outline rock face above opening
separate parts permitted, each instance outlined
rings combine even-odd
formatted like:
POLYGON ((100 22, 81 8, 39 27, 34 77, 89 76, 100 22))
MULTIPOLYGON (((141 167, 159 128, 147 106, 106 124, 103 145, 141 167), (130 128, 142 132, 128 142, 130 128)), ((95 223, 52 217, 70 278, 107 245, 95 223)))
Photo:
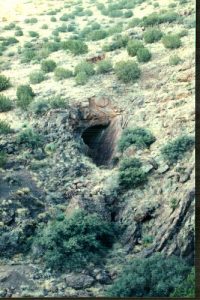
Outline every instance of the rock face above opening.
POLYGON ((114 155, 118 138, 120 137, 123 123, 122 112, 112 105, 110 100, 103 98, 97 99, 93 97, 89 99, 88 103, 83 103, 78 106, 78 114, 74 115, 72 119, 72 125, 78 133, 83 140, 87 147, 87 155, 90 156, 97 165, 108 165, 112 159, 114 155), (77 115, 76 119, 75 115, 77 115))

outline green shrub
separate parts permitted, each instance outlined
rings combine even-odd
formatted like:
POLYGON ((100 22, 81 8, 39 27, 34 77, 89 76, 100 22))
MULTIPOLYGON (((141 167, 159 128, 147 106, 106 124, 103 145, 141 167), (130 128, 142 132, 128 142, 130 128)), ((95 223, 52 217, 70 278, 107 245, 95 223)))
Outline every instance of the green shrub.
POLYGON ((97 67, 97 74, 101 74, 110 72, 111 70, 112 72, 112 64, 110 60, 105 60, 98 62, 97 67))
POLYGON ((73 72, 70 70, 63 68, 59 67, 54 70, 54 75, 56 79, 57 80, 59 81, 60 80, 69 78, 73 76, 73 72))
POLYGON ((151 55, 152 56, 150 51, 146 48, 140 48, 137 52, 137 58, 139 62, 147 62, 151 59, 151 55))
POLYGON ((15 26, 15 22, 14 24, 13 22, 9 24, 3 27, 5 28, 2 29, 6 30, 10 30, 14 29, 16 25, 15 26))
POLYGON ((123 16, 123 12, 120 10, 112 10, 108 12, 109 17, 114 18, 122 17, 123 16))
POLYGON ((172 164, 183 158, 185 153, 189 151, 194 145, 194 138, 189 136, 182 136, 178 138, 168 143, 168 144, 161 148, 161 153, 165 160, 172 164))
POLYGON ((43 140, 42 136, 35 131, 31 128, 25 128, 18 134, 16 142, 21 145, 21 144, 29 148, 30 148, 34 149, 39 147, 42 146, 43 140))
POLYGON ((6 112, 12 109, 13 107, 12 101, 10 99, 3 95, 0 95, 0 112, 6 112))
POLYGON ((107 37, 108 35, 108 33, 104 30, 95 30, 91 32, 88 36, 89 39, 93 41, 96 41, 101 40, 107 37))
POLYGON ((19 42, 15 37, 10 37, 6 38, 2 43, 2 46, 8 47, 7 46, 13 45, 19 42))
POLYGON ((67 14, 65 14, 60 17, 60 21, 68 21, 69 19, 69 15, 67 14))
POLYGON ((112 245, 114 238, 114 231, 111 225, 95 214, 88 214, 83 211, 79 211, 70 216, 61 215, 41 228, 39 228, 33 245, 40 250, 40 255, 47 266, 56 270, 66 270, 66 268, 70 270, 78 270, 86 267, 91 263, 100 264, 104 256, 112 245))
POLYGON ((66 50, 70 50, 74 55, 78 55, 87 53, 88 52, 88 48, 87 44, 81 41, 75 40, 66 40, 68 41, 61 42, 61 45, 62 49, 66 50))
POLYGON ((95 22, 91 24, 91 28, 92 30, 96 30, 100 29, 101 25, 99 23, 95 22))
POLYGON ((128 24, 128 28, 133 28, 140 25, 141 21, 142 23, 141 19, 137 18, 133 18, 128 24))
POLYGON ((188 275, 186 279, 181 282, 180 283, 175 289, 173 293, 171 293, 170 297, 175 297, 184 298, 186 297, 191 298, 195 298, 195 268, 193 267, 191 271, 188 275))
POLYGON ((178 20, 179 16, 176 12, 170 11, 162 13, 153 13, 148 16, 145 16, 142 21, 143 25, 146 26, 152 26, 157 25, 163 23, 170 23, 174 22, 178 20))
POLYGON ((127 10, 124 14, 125 19, 126 18, 129 18, 133 16, 133 12, 130 10, 128 12, 127 10))
POLYGON ((43 24, 41 27, 41 29, 48 29, 48 25, 47 24, 43 24))
MULTIPOLYGON (((54 34, 57 35, 60 33, 58 32, 62 32, 63 33, 68 31, 68 28, 66 24, 63 24, 60 26, 55 30, 54 29, 54 34)), ((52 33, 53 35, 53 32, 52 33)))
POLYGON ((41 70, 46 73, 53 72, 56 67, 56 63, 52 60, 44 60, 43 62, 42 60, 41 66, 41 70))
POLYGON ((170 293, 184 280, 187 276, 190 269, 183 260, 175 256, 165 257, 163 254, 157 253, 148 258, 136 258, 126 267, 124 269, 118 279, 114 283, 107 291, 107 295, 113 297, 169 297, 170 293))
POLYGON ((153 43, 158 41, 162 38, 163 34, 162 34, 161 30, 154 28, 150 28, 152 29, 147 29, 144 34, 144 39, 146 43, 153 43))
POLYGON ((174 56, 170 56, 169 60, 169 64, 175 66, 173 65, 178 65, 182 60, 181 59, 178 55, 172 55, 174 56))
POLYGON ((127 46, 128 42, 128 40, 129 40, 127 36, 118 35, 117 34, 116 39, 114 39, 112 43, 108 45, 104 45, 103 47, 103 51, 109 52, 110 51, 114 51, 114 50, 122 48, 127 46))
POLYGON ((29 31, 30 38, 31 37, 37 37, 38 39, 39 35, 37 32, 33 31, 29 31))
POLYGON ((27 24, 34 24, 38 22, 37 18, 32 18, 28 19, 28 18, 24 20, 26 21, 23 21, 27 24))
POLYGON ((79 85, 85 85, 88 81, 89 77, 85 71, 81 71, 79 72, 78 72, 75 78, 76 84, 79 85))
POLYGON ((0 91, 6 90, 7 89, 11 86, 10 79, 3 75, 0 75, 0 91))
POLYGON ((133 145, 135 145, 137 149, 149 148, 151 144, 155 142, 156 139, 155 138, 149 130, 143 128, 137 127, 135 128, 127 128, 124 130, 118 143, 118 147, 119 151, 123 152, 125 150, 130 146, 133 145))
POLYGON ((147 181, 147 175, 142 169, 142 164, 140 160, 135 158, 125 158, 121 161, 119 169, 119 185, 125 189, 136 188, 143 184, 147 181))
POLYGON ((0 168, 4 168, 6 164, 7 160, 7 154, 4 152, 0 150, 0 168))
POLYGON ((20 30, 16 30, 15 35, 16 36, 23 36, 23 32, 20 28, 20 30))
POLYGON ((22 63, 26 63, 30 62, 36 58, 36 54, 34 50, 30 49, 25 49, 24 51, 23 49, 21 61, 22 63))
POLYGON ((128 43, 127 48, 128 54, 133 57, 134 56, 138 55, 137 54, 137 51, 141 48, 145 47, 144 46, 142 42, 137 40, 130 40, 128 43))
POLYGON ((45 77, 43 72, 39 71, 35 71, 31 73, 29 77, 31 85, 32 84, 36 84, 40 83, 45 80, 45 77))
POLYGON ((30 111, 37 115, 39 115, 43 114, 48 111, 51 107, 50 102, 47 100, 41 99, 36 100, 38 101, 33 101, 30 106, 30 111))
POLYGON ((56 17, 51 17, 50 20, 52 22, 56 22, 57 21, 56 17))
POLYGON ((16 96, 17 94, 17 105, 21 108, 26 110, 31 102, 32 102, 35 95, 30 85, 20 85, 19 87, 18 85, 16 96))
POLYGON ((95 72, 94 67, 92 63, 83 61, 84 62, 79 63, 75 68, 75 75, 76 75, 81 72, 85 72, 87 76, 91 76, 95 74, 95 72))
POLYGON ((69 103, 68 102, 67 100, 60 97, 60 96, 57 96, 50 98, 49 101, 51 108, 55 109, 60 108, 64 108, 62 109, 68 108, 69 103))
POLYGON ((162 41, 165 47, 165 48, 174 49, 179 48, 181 45, 181 40, 179 36, 178 35, 174 35, 170 34, 172 35, 167 35, 163 37, 162 41))
POLYGON ((12 130, 10 126, 7 122, 3 121, 0 121, 0 134, 5 134, 12 133, 12 130))
POLYGON ((108 29, 108 35, 113 35, 114 34, 121 33, 123 30, 123 22, 122 24, 121 22, 113 26, 108 29))
POLYGON ((118 79, 123 81, 124 83, 133 82, 140 77, 141 72, 137 64, 138 63, 136 63, 132 61, 122 61, 118 63, 117 63, 115 67, 115 69, 118 79))
POLYGON ((47 42, 43 45, 43 49, 47 49, 49 53, 52 53, 57 51, 60 50, 61 46, 59 42, 47 42))

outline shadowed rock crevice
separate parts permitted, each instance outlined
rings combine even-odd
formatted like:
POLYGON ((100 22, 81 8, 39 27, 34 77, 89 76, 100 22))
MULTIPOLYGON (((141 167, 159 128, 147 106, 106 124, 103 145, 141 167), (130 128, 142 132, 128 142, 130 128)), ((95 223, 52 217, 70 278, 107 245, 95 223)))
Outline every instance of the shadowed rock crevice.
POLYGON ((100 166, 101 165, 110 165, 110 164, 115 152, 117 140, 118 140, 119 134, 121 127, 121 118, 117 117, 115 118, 114 118, 110 121, 109 125, 97 125, 88 127, 82 134, 82 138, 84 142, 87 146, 87 155, 90 156, 96 165, 100 166))

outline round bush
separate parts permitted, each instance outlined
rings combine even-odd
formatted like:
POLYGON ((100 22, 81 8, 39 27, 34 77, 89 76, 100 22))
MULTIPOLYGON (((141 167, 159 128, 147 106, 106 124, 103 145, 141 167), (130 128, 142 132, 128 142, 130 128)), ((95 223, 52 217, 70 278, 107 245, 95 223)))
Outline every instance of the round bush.
POLYGON ((16 36, 23 36, 23 32, 20 28, 20 30, 16 30, 15 35, 16 36))
POLYGON ((162 34, 161 30, 153 28, 146 30, 143 37, 144 37, 145 42, 148 43, 153 43, 158 41, 162 38, 163 34, 162 34))
POLYGON ((69 78, 73 76, 73 72, 69 70, 59 67, 55 69, 54 72, 55 79, 59 81, 60 80, 69 78))
POLYGON ((17 104, 20 108, 25 109, 27 109, 30 103, 32 102, 35 95, 30 85, 20 85, 17 89, 17 94, 16 92, 17 98, 17 104))
POLYGON ((117 75, 118 79, 122 80, 124 83, 133 82, 140 77, 141 72, 138 66, 138 64, 132 61, 122 61, 118 63, 117 63, 115 67, 115 71, 117 75))
POLYGON ((7 89, 11 86, 10 79, 3 75, 0 75, 0 91, 6 90, 7 89))
POLYGON ((45 77, 43 72, 39 71, 34 71, 36 72, 32 72, 29 77, 30 79, 30 83, 32 84, 36 84, 40 83, 45 80, 45 77))
POLYGON ((27 147, 33 149, 41 146, 42 144, 43 139, 41 135, 36 132, 31 128, 25 128, 18 134, 17 138, 17 142, 18 144, 22 144, 27 147))
POLYGON ((3 121, 0 120, 0 135, 3 134, 8 134, 13 132, 13 131, 10 126, 7 122, 3 121))
POLYGON ((133 57, 137 55, 137 51, 141 48, 145 47, 144 46, 142 42, 137 40, 130 40, 128 43, 127 48, 128 54, 133 57))
POLYGON ((111 61, 107 60, 102 60, 104 61, 100 61, 97 65, 97 74, 101 74, 110 72, 111 70, 112 72, 112 65, 111 61))
POLYGON ((108 33, 104 30, 95 30, 91 32, 88 37, 90 39, 93 41, 96 41, 101 40, 107 37, 108 35, 108 33))
POLYGON ((88 48, 87 44, 82 41, 76 40, 68 40, 61 43, 61 45, 62 49, 71 51, 74 55, 79 55, 84 54, 88 52, 88 48))
POLYGON ((125 189, 136 188, 143 184, 147 181, 147 175, 142 169, 142 164, 140 160, 135 158, 125 158, 121 161, 119 171, 119 185, 125 189))
POLYGON ((81 71, 79 72, 78 72, 75 78, 75 80, 78 86, 79 85, 85 85, 88 81, 89 78, 86 72, 85 71, 81 71))
POLYGON ((182 60, 181 59, 178 55, 174 55, 175 56, 171 56, 169 59, 169 64, 173 66, 178 65, 182 60))
POLYGON ((137 58, 139 62, 148 62, 151 58, 151 52, 146 48, 140 48, 137 52, 137 58))
POLYGON ((41 67, 42 71, 46 73, 53 72, 56 67, 56 63, 52 60, 45 60, 41 63, 41 67))
POLYGON ((174 256, 167 257, 159 253, 157 253, 147 258, 136 258, 126 267, 124 269, 118 279, 114 283, 107 291, 107 295, 111 297, 149 297, 147 298, 156 297, 169 297, 176 287, 182 283, 182 282, 187 276, 190 270, 190 268, 183 260, 178 257, 174 256))
POLYGON ((179 48, 181 45, 181 40, 179 36, 177 35, 167 35, 163 37, 162 41, 165 47, 165 48, 174 49, 179 48))
POLYGON ((13 107, 12 101, 10 99, 3 95, 0 95, 0 112, 5 112, 11 110, 13 107))
POLYGON ((129 10, 125 12, 124 15, 125 18, 129 18, 133 16, 133 12, 130 10, 129 10))
POLYGON ((37 32, 33 31, 29 31, 30 38, 31 37, 37 37, 38 39, 39 35, 37 32))
POLYGON ((194 145, 194 138, 189 136, 182 136, 168 143, 168 144, 161 148, 161 153, 165 160, 172 164, 183 158, 185 153, 190 150, 194 145))
POLYGON ((81 72, 84 72, 88 75, 86 76, 91 76, 95 74, 95 72, 94 67, 92 63, 86 62, 82 61, 84 62, 79 63, 75 68, 75 75, 76 75, 81 72))
POLYGON ((137 127, 135 128, 127 128, 123 131, 120 140, 119 138, 118 147, 119 151, 123 152, 125 150, 132 145, 135 145, 137 149, 149 148, 151 144, 155 142, 156 139, 155 138, 149 130, 143 128, 137 127))
POLYGON ((56 220, 51 221, 46 225, 38 229, 37 235, 34 242, 34 247, 41 250, 39 252, 47 267, 57 270, 66 270, 66 268, 70 270, 79 270, 87 267, 89 263, 101 264, 102 259, 112 245, 114 238, 114 231, 112 225, 103 220, 96 214, 89 214, 84 211, 79 211, 70 216, 59 215, 56 220))

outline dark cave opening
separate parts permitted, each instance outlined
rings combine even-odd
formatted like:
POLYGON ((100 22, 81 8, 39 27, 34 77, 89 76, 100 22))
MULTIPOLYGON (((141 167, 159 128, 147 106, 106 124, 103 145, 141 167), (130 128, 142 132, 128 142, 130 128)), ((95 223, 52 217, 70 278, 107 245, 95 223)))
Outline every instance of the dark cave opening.
POLYGON ((104 152, 102 146, 104 143, 105 142, 106 130, 109 126, 110 125, 96 125, 88 128, 82 133, 82 138, 84 142, 88 147, 88 156, 90 156, 97 165, 100 165, 105 163, 106 157, 103 152, 104 152))

